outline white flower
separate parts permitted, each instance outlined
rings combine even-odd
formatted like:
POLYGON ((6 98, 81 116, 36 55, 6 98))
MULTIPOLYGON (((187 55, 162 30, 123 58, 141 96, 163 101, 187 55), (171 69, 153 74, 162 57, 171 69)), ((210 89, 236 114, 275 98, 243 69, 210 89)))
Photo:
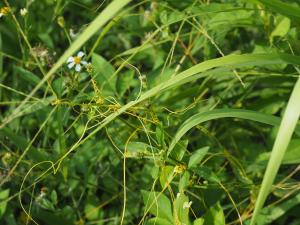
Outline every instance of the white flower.
POLYGON ((26 8, 24 8, 20 10, 21 17, 22 15, 24 17, 28 12, 26 8))
POLYGON ((188 202, 184 202, 183 205, 183 209, 188 208, 190 208, 192 204, 192 201, 188 202))
POLYGON ((69 33, 69 34, 72 39, 76 38, 77 35, 72 28, 71 30, 70 28, 69 33))
POLYGON ((69 57, 67 61, 68 65, 69 70, 70 69, 74 67, 75 65, 75 71, 80 72, 82 67, 82 65, 86 65, 87 63, 86 61, 82 60, 82 58, 84 55, 85 54, 81 51, 79 52, 78 52, 77 56, 73 57, 69 57))

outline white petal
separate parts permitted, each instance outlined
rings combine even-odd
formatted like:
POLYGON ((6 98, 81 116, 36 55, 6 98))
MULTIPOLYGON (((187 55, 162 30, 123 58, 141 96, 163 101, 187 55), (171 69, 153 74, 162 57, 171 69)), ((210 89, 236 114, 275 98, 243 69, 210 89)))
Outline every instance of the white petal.
POLYGON ((75 68, 76 71, 79 72, 80 72, 81 68, 81 65, 79 64, 77 64, 75 68))
POLYGON ((85 61, 81 61, 82 66, 83 65, 86 65, 88 63, 85 61))
POLYGON ((74 57, 69 57, 67 61, 67 63, 72 62, 74 62, 74 57))
POLYGON ((83 55, 84 57, 84 52, 80 51, 81 52, 78 52, 77 56, 81 58, 83 55))
POLYGON ((68 64, 68 68, 71 69, 75 64, 75 62, 72 62, 68 64))

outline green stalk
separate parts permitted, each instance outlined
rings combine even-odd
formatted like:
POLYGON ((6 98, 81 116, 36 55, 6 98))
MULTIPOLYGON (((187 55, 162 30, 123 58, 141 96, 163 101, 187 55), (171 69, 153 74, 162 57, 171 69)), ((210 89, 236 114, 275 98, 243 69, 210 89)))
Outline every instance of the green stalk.
POLYGON ((255 206, 254 212, 251 221, 250 225, 254 225, 256 224, 259 213, 262 208, 267 197, 271 190, 272 185, 276 176, 283 158, 296 126, 300 115, 299 98, 300 100, 300 79, 298 78, 297 82, 294 88, 288 103, 287 107, 280 125, 274 145, 271 154, 259 193, 255 206))

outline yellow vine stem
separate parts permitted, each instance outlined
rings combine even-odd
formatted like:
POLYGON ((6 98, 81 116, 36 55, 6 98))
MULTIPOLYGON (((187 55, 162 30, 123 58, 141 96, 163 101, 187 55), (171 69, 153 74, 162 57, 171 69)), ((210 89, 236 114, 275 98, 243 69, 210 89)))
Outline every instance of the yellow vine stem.
POLYGON ((139 129, 138 127, 137 129, 132 132, 126 142, 124 151, 123 156, 123 207, 121 219, 120 225, 123 225, 124 220, 125 216, 126 206, 127 195, 126 188, 126 165, 127 151, 128 145, 131 139, 132 139, 139 129))
POLYGON ((51 161, 44 161, 40 162, 31 167, 24 177, 24 178, 21 184, 18 196, 19 198, 19 202, 22 209, 30 221, 31 220, 34 224, 39 225, 30 215, 29 212, 27 212, 22 203, 22 199, 21 197, 23 186, 27 178, 33 169, 38 166, 45 163, 49 163, 51 164, 51 168, 55 169, 54 166, 53 162, 51 161))

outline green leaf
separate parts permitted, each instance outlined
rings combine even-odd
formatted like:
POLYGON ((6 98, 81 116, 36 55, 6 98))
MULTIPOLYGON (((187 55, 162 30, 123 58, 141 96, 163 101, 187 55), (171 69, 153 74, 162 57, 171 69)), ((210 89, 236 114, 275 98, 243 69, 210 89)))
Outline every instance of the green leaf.
POLYGON ((0 191, 0 220, 4 214, 6 210, 7 205, 7 201, 5 201, 9 196, 10 189, 9 191, 9 189, 5 189, 5 190, 0 191))
POLYGON ((52 83, 53 88, 56 93, 59 96, 57 97, 61 97, 63 94, 64 89, 65 91, 64 86, 64 80, 66 80, 62 77, 58 77, 60 78, 55 79, 52 83))
POLYGON ((156 217, 167 220, 170 222, 172 222, 173 221, 171 204, 169 199, 163 194, 162 193, 154 192, 142 191, 143 198, 146 210, 149 209, 149 212, 156 216, 156 217))
POLYGON ((184 208, 185 204, 189 204, 189 199, 183 192, 179 192, 174 202, 175 210, 174 214, 175 224, 184 224, 188 225, 190 224, 189 215, 189 207, 185 207, 184 208))
MULTIPOLYGON (((26 139, 26 138, 15 133, 14 131, 7 127, 4 128, 0 130, 0 135, 6 136, 15 146, 21 149, 26 149, 29 143, 26 139)), ((28 152, 28 156, 32 159, 37 162, 53 158, 48 153, 44 151, 40 151, 40 150, 32 146, 28 152)))
POLYGON ((169 185, 171 181, 174 174, 174 167, 172 166, 164 166, 161 168, 160 179, 160 183, 163 189, 164 188, 167 186, 165 185, 169 185))
POLYGON ((86 218, 89 220, 95 220, 99 218, 99 210, 101 210, 92 204, 88 203, 85 206, 84 210, 86 218))
POLYGON ((203 158, 207 153, 209 149, 208 145, 207 147, 204 147, 197 150, 193 153, 189 160, 188 167, 189 168, 191 168, 195 166, 201 162, 203 158))
POLYGON ((54 211, 55 211, 55 208, 53 203, 47 199, 46 198, 42 198, 38 200, 38 204, 43 208, 47 210, 54 211))
POLYGON ((284 37, 288 32, 290 28, 290 23, 291 23, 290 19, 285 17, 285 18, 282 19, 276 27, 271 34, 271 37, 279 36, 280 37, 284 37))
MULTIPOLYGON (((300 162, 300 139, 292 139, 289 144, 285 154, 283 158, 282 163, 284 165, 295 164, 299 164, 300 162)), ((265 164, 265 161, 269 160, 271 153, 272 152, 266 152, 261 154, 260 154, 258 158, 257 157, 257 162, 261 162, 265 164)))
POLYGON ((51 193, 50 197, 53 204, 56 205, 57 203, 57 193, 54 189, 51 193))
MULTIPOLYGON (((19 78, 24 80, 28 84, 30 84, 34 86, 38 84, 39 83, 41 79, 38 76, 31 72, 21 67, 17 66, 14 67, 14 68, 17 73, 18 71, 18 76, 19 78)), ((45 90, 45 88, 43 85, 43 89, 45 90)))
POLYGON ((261 214, 266 216, 266 221, 267 223, 271 223, 277 219, 282 216, 291 209, 296 206, 300 204, 300 194, 297 195, 292 197, 286 201, 284 201, 278 204, 274 205, 270 207, 266 207, 262 209, 261 214))
POLYGON ((221 206, 220 203, 218 203, 213 206, 209 208, 208 212, 205 214, 204 219, 204 225, 225 225, 225 219, 223 211, 221 206))
POLYGON ((116 92, 116 77, 112 77, 112 76, 115 72, 115 71, 114 67, 101 56, 97 54, 94 53, 92 56, 92 64, 95 71, 93 78, 97 81, 97 84, 100 88, 104 95, 109 96, 113 96, 116 92))
POLYGON ((126 157, 128 158, 147 157, 145 156, 152 157, 153 157, 153 155, 157 150, 157 149, 150 145, 142 142, 129 142, 127 146, 126 152, 127 150, 126 157), (155 152, 151 152, 154 151, 156 151, 155 152))
POLYGON ((33 214, 33 218, 38 218, 41 222, 42 224, 49 225, 57 224, 72 225, 75 223, 75 219, 74 217, 75 213, 73 209, 69 206, 67 206, 63 209, 58 211, 58 210, 53 212, 51 211, 45 210, 41 208, 37 212, 33 214))
POLYGON ((178 160, 176 161, 181 161, 187 149, 188 141, 186 140, 182 141, 180 141, 175 147, 172 152, 169 156, 173 159, 178 160))
POLYGON ((129 70, 117 76, 116 85, 116 89, 120 97, 124 96, 124 95, 129 88, 134 86, 138 86, 139 84, 135 78, 134 75, 135 74, 133 70, 129 70))
POLYGON ((39 34, 38 35, 38 36, 46 46, 52 49, 54 49, 54 44, 51 37, 48 33, 41 33, 39 34))
POLYGON ((220 181, 218 177, 210 168, 205 166, 200 166, 202 167, 193 168, 192 171, 196 173, 199 177, 204 178, 204 179, 212 182, 219 183, 220 181))
POLYGON ((300 164, 300 139, 294 139, 290 141, 288 148, 285 155, 284 156, 282 163, 283 164, 300 164))
POLYGON ((178 189, 179 187, 179 192, 182 193, 185 191, 190 184, 190 173, 187 171, 186 170, 180 178, 179 185, 178 189))
POLYGON ((149 219, 146 224, 147 225, 172 225, 174 224, 168 221, 170 220, 154 217, 156 218, 149 219))
POLYGON ((271 34, 270 39, 271 37, 271 42, 273 42, 274 37, 278 36, 279 37, 284 37, 288 32, 290 28, 290 23, 291 23, 290 19, 285 17, 285 18, 282 19, 276 27, 271 34))
POLYGON ((193 224, 194 225, 203 225, 204 223, 204 219, 203 218, 199 218, 195 220, 193 224))

